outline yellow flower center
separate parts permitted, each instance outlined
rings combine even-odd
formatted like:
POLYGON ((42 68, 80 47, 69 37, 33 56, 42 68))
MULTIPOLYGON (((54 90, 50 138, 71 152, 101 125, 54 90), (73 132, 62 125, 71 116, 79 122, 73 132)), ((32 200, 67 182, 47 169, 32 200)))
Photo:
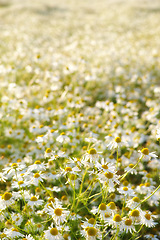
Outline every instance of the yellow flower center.
POLYGON ((117 222, 121 222, 122 220, 121 216, 118 214, 117 214, 113 217, 113 221, 117 222))
POLYGON ((97 223, 95 222, 97 221, 93 218, 90 218, 88 221, 88 223, 93 224, 97 223))
POLYGON ((134 166, 134 164, 129 164, 129 168, 133 168, 134 166))
POLYGON ((62 214, 62 209, 58 208, 54 210, 55 215, 57 216, 61 216, 62 214))
POLYGON ((108 169, 108 165, 106 164, 104 164, 103 166, 102 164, 102 168, 107 170, 108 169))
POLYGON ((134 209, 134 210, 131 211, 131 216, 134 217, 139 217, 140 213, 139 210, 134 209))
POLYGON ((99 209, 103 211, 106 210, 106 204, 102 203, 99 205, 99 209))
POLYGON ((151 215, 147 213, 146 212, 145 217, 148 221, 149 220, 151 219, 151 215))
POLYGON ((18 181, 18 184, 21 185, 25 182, 23 181, 18 181))
POLYGON ((72 170, 72 168, 70 167, 66 167, 65 170, 67 172, 71 172, 72 170))
POLYGON ((113 173, 109 172, 107 172, 104 174, 106 178, 111 179, 113 178, 113 173))
POLYGON ((58 235, 58 231, 57 228, 54 228, 50 229, 50 231, 51 235, 55 236, 58 235))
POLYGON ((16 228, 13 228, 12 231, 20 232, 16 229, 16 228))
POLYGON ((105 212, 105 218, 109 218, 110 216, 111 215, 107 212, 106 214, 105 212))
POLYGON ((128 186, 129 182, 127 181, 123 181, 123 184, 124 186, 128 186))
POLYGON ((88 227, 87 232, 88 236, 96 236, 97 232, 96 228, 92 227, 88 227))
POLYGON ((147 174, 146 175, 147 178, 151 178, 151 174, 149 173, 147 174))
POLYGON ((151 184, 148 182, 146 184, 145 182, 145 187, 150 187, 151 184))
POLYGON ((60 198, 64 201, 68 200, 67 199, 67 196, 65 195, 64 195, 60 198))
POLYGON ((39 173, 35 173, 34 176, 34 178, 39 178, 40 176, 40 174, 39 173))
POLYGON ((36 198, 38 197, 32 196, 30 200, 31 201, 37 201, 38 199, 36 198))
POLYGON ((47 153, 51 153, 52 150, 49 148, 47 148, 45 152, 47 153))
POLYGON ((125 225, 130 226, 132 225, 132 220, 130 219, 126 219, 125 221, 125 225))
POLYGON ((128 187, 124 187, 123 189, 124 191, 128 191, 128 187))
POLYGON ((116 137, 115 140, 115 142, 120 143, 121 142, 121 138, 120 137, 116 137))
POLYGON ((53 202, 54 204, 55 200, 53 197, 49 198, 48 201, 49 203, 53 202))
POLYGON ((133 201, 137 203, 141 201, 140 200, 138 197, 135 197, 134 196, 133 201))
POLYGON ((113 210, 117 207, 116 206, 114 202, 110 202, 110 203, 106 205, 109 206, 110 209, 113 210))
POLYGON ((148 148, 143 148, 141 152, 145 155, 148 155, 149 153, 149 152, 148 148))
POLYGON ((12 196, 12 194, 8 192, 7 192, 3 194, 2 197, 5 201, 8 201, 12 196))
POLYGON ((92 155, 97 154, 97 151, 93 148, 92 148, 87 152, 92 155))
POLYGON ((11 166, 13 168, 14 168, 18 167, 17 163, 13 163, 11 166))
POLYGON ((36 160, 34 164, 38 164, 36 165, 41 164, 41 161, 40 160, 36 160))

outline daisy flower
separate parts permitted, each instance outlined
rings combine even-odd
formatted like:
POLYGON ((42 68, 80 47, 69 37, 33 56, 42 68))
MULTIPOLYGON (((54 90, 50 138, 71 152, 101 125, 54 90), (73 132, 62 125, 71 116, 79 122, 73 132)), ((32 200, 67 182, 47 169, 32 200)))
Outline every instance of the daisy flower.
POLYGON ((102 239, 101 233, 100 232, 98 228, 94 227, 86 227, 85 230, 82 230, 81 233, 86 240, 96 240, 98 237, 98 239, 102 239))
POLYGON ((88 166, 93 167, 93 165, 95 162, 99 160, 99 156, 96 150, 97 149, 92 148, 83 156, 82 160, 82 164, 83 162, 84 166, 88 166))
POLYGON ((103 157, 101 160, 101 163, 97 162, 96 163, 95 165, 97 169, 105 173, 106 172, 110 172, 115 173, 116 171, 116 167, 111 163, 106 162, 103 157))
POLYGON ((51 215, 54 220, 56 224, 60 225, 60 223, 62 223, 66 221, 67 221, 66 218, 69 214, 70 212, 64 209, 59 201, 57 201, 53 202, 55 203, 51 202, 44 208, 44 211, 48 213, 50 215, 51 215))
POLYGON ((109 144, 107 144, 107 146, 109 150, 114 149, 116 149, 125 145, 127 145, 127 142, 123 141, 122 140, 120 137, 116 137, 116 138, 109 142, 109 144))
POLYGON ((48 240, 63 240, 63 238, 59 231, 59 229, 55 227, 53 227, 53 223, 48 229, 49 230, 44 231, 44 238, 48 240))
POLYGON ((8 207, 14 203, 14 202, 13 198, 12 193, 8 192, 6 192, 1 196, 0 197, 0 209, 4 209, 8 207))
POLYGON ((22 239, 29 240, 34 240, 34 239, 30 234, 23 237, 25 238, 22 239))
POLYGON ((66 132, 62 132, 56 139, 56 141, 60 142, 61 143, 66 143, 70 142, 70 138, 64 133, 66 132))
POLYGON ((43 179, 46 178, 44 174, 41 174, 41 172, 37 173, 39 172, 35 173, 31 178, 29 182, 28 180, 28 184, 34 185, 37 186, 39 185, 39 182, 43 182, 43 179))
POLYGON ((119 184, 118 176, 115 174, 111 172, 107 172, 103 173, 98 173, 98 177, 100 181, 104 186, 104 187, 108 187, 108 191, 110 192, 114 192, 115 191, 114 187, 115 183, 118 184, 119 184))
POLYGON ((134 226, 133 223, 132 219, 128 218, 124 218, 122 224, 120 226, 120 231, 124 232, 125 230, 126 233, 130 232, 131 233, 136 231, 134 226))
POLYGON ((157 217, 154 215, 149 211, 144 212, 143 210, 143 214, 140 216, 142 216, 141 219, 141 223, 145 225, 145 226, 150 228, 155 226, 155 225, 158 223, 154 222, 153 218, 157 217))
POLYGON ((131 164, 128 165, 124 170, 125 172, 129 172, 131 174, 135 174, 136 175, 137 174, 137 170, 132 168, 135 166, 135 165, 131 163, 131 164))
POLYGON ((8 229, 4 230, 4 234, 8 235, 6 236, 12 239, 14 239, 18 237, 19 239, 19 237, 23 237, 24 235, 19 232, 16 228, 10 228, 12 229, 8 229))
POLYGON ((43 162, 42 164, 40 160, 37 160, 33 163, 35 164, 33 164, 28 167, 29 169, 29 171, 44 171, 46 168, 43 162))
POLYGON ((118 192, 122 194, 126 197, 127 196, 135 196, 135 194, 133 190, 133 189, 130 188, 126 186, 122 186, 118 188, 117 187, 118 192))
POLYGON ((126 206, 132 209, 136 208, 136 207, 140 202, 140 201, 139 197, 136 196, 131 199, 127 201, 126 206))
POLYGON ((35 205, 37 207, 42 205, 43 204, 43 200, 39 200, 39 198, 38 200, 39 196, 36 196, 32 195, 30 199, 27 204, 27 205, 31 206, 32 210, 33 209, 35 205))
POLYGON ((154 153, 156 152, 151 152, 150 154, 148 148, 144 148, 140 151, 141 150, 137 151, 140 152, 141 156, 140 154, 140 158, 144 157, 143 158, 144 161, 148 161, 152 158, 157 158, 158 156, 154 153))

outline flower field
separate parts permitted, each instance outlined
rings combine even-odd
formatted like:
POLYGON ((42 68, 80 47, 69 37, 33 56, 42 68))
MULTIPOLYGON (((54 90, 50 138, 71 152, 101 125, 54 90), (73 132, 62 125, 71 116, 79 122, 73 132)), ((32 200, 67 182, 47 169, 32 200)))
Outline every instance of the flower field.
POLYGON ((119 240, 156 240, 160 239, 160 59, 160 1, 138 0, 46 0, 0 0, 0 239, 7 240, 15 239, 30 240, 119 240))

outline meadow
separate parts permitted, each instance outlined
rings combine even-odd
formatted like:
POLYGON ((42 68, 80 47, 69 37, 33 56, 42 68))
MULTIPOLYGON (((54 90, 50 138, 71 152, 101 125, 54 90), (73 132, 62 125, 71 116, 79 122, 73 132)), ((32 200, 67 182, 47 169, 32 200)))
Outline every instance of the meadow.
POLYGON ((147 0, 47 0, 0 0, 0 239, 5 240, 106 240, 146 240, 160 240, 160 59, 160 0, 151 1, 147 0))

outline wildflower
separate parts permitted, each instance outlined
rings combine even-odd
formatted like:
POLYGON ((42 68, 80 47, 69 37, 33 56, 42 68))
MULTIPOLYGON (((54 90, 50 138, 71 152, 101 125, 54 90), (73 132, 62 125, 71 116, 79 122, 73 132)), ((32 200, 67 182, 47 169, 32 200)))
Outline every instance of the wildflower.
POLYGON ((0 197, 0 209, 4 209, 8 207, 14 203, 14 202, 13 198, 12 193, 8 192, 6 192, 1 196, 0 197))
POLYGON ((44 238, 48 240, 62 240, 63 238, 59 231, 59 229, 55 227, 53 227, 53 223, 48 229, 49 230, 44 231, 44 238))
POLYGON ((66 217, 69 215, 69 211, 68 211, 63 208, 62 207, 61 203, 57 201, 53 202, 55 203, 51 202, 44 208, 45 213, 46 212, 50 215, 51 215, 54 220, 56 224, 60 225, 60 223, 62 223, 66 221, 66 217))
POLYGON ((33 185, 38 186, 39 182, 43 182, 43 180, 45 177, 45 175, 40 172, 38 173, 39 172, 36 173, 32 176, 30 181, 28 181, 28 185, 29 184, 33 185))
POLYGON ((150 154, 148 148, 144 148, 140 151, 139 152, 141 153, 140 158, 144 157, 143 158, 143 160, 146 161, 150 160, 152 158, 157 158, 158 156, 154 153, 156 152, 151 152, 150 154))
POLYGON ((67 143, 71 140, 70 139, 63 131, 56 139, 56 141, 60 142, 61 143, 67 143))
POLYGON ((122 219, 120 215, 119 214, 115 214, 112 219, 113 220, 110 220, 109 224, 116 228, 120 226, 122 223, 122 219))
POLYGON ((104 186, 105 187, 107 187, 109 192, 113 192, 115 191, 114 186, 115 183, 119 184, 118 176, 115 174, 111 172, 107 172, 103 173, 98 173, 98 177, 100 181, 104 186))
POLYGON ((34 240, 34 239, 30 234, 25 236, 24 237, 22 240, 34 240))
POLYGON ((81 232, 82 234, 86 239, 87 240, 96 240, 97 238, 101 238, 101 235, 99 229, 95 227, 86 227, 84 231, 83 229, 81 232))
POLYGON ((132 209, 134 209, 140 202, 140 201, 139 197, 136 196, 131 199, 127 201, 126 206, 132 209))
POLYGON ((93 165, 97 160, 98 162, 99 156, 97 152, 96 149, 92 148, 83 156, 82 161, 82 163, 86 166, 94 167, 93 166, 93 165))
POLYGON ((135 194, 133 190, 133 189, 130 188, 126 186, 122 186, 116 189, 120 192, 118 193, 124 194, 125 198, 127 196, 135 196, 135 194))
POLYGON ((120 137, 117 137, 114 139, 110 142, 109 141, 109 145, 108 143, 107 146, 109 150, 114 149, 116 149, 124 145, 127 145, 127 142, 123 141, 120 137))
POLYGON ((130 163, 124 170, 125 172, 129 172, 131 174, 137 174, 137 170, 132 168, 135 166, 133 165, 135 164, 130 163))
POLYGON ((96 163, 95 165, 98 170, 100 170, 100 171, 105 173, 106 172, 110 172, 115 173, 116 172, 116 168, 112 163, 108 163, 108 162, 103 159, 105 158, 102 158, 101 161, 101 163, 97 162, 96 163))
POLYGON ((131 232, 129 233, 135 232, 135 228, 133 224, 133 222, 131 218, 124 218, 123 221, 122 225, 120 227, 120 231, 124 232, 125 230, 126 233, 131 232))
POLYGON ((42 205, 43 204, 43 200, 39 200, 39 198, 38 200, 39 196, 34 196, 33 194, 27 204, 29 206, 31 206, 32 210, 35 205, 37 207, 42 205))
POLYGON ((142 215, 141 213, 142 218, 141 216, 141 223, 145 225, 145 226, 150 228, 155 226, 156 224, 153 219, 153 218, 157 217, 150 212, 148 211, 144 212, 144 210, 142 215))
POLYGON ((43 162, 42 164, 40 160, 37 160, 34 162, 35 163, 29 166, 29 171, 44 171, 46 168, 43 162))
POLYGON ((6 236, 13 239, 14 239, 18 237, 23 237, 24 235, 19 232, 16 228, 10 228, 12 229, 8 229, 4 230, 4 234, 8 235, 6 236))

